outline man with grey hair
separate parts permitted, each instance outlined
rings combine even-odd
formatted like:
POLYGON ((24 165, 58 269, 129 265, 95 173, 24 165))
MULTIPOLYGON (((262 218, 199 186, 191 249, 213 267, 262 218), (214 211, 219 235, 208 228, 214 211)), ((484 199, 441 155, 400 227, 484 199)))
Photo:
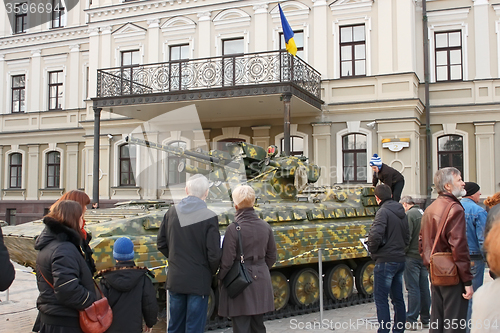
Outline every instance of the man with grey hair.
POLYGON ((449 286, 431 286, 431 325, 430 332, 465 332, 467 326, 466 317, 467 319, 468 300, 471 299, 473 293, 469 251, 467 244, 465 214, 458 197, 466 194, 464 188, 465 184, 462 180, 460 171, 452 166, 437 171, 434 177, 434 183, 439 195, 437 199, 427 208, 422 216, 419 247, 419 251, 425 266, 429 268, 432 249, 437 237, 435 252, 451 252, 458 271, 459 281, 457 285, 449 286), (443 230, 438 234, 439 229, 443 230), (453 322, 458 323, 453 326, 453 322))
POLYGON ((168 271, 166 283, 166 287, 170 294, 170 319, 168 325, 168 332, 179 333, 191 332, 196 333, 204 332, 208 302, 211 287, 212 277, 218 269, 221 256, 220 239, 217 214, 207 208, 205 201, 209 190, 209 182, 205 176, 198 174, 193 176, 187 181, 185 189, 187 196, 167 211, 161 224, 157 239, 158 250, 162 252, 168 260, 168 271))
POLYGON ((404 208, 407 216, 410 233, 410 238, 409 245, 405 248, 406 256, 406 261, 404 273, 405 286, 408 292, 407 329, 411 331, 416 331, 419 327, 417 320, 420 315, 421 325, 424 328, 428 328, 430 320, 430 295, 428 277, 428 271, 424 265, 418 249, 419 239, 419 235, 421 227, 421 220, 423 213, 422 209, 416 204, 411 196, 403 196, 400 201, 404 208))

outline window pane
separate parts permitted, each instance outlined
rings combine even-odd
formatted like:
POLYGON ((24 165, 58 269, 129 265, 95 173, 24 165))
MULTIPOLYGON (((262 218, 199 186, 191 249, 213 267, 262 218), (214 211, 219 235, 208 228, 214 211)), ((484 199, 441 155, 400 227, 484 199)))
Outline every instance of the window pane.
POLYGON ((454 167, 461 168, 463 164, 463 155, 457 153, 452 155, 452 163, 454 167))
POLYGON ((452 32, 454 33, 449 33, 449 45, 450 47, 461 46, 460 35, 462 34, 459 32, 452 32))
POLYGON ((365 60, 357 60, 359 61, 355 61, 355 75, 365 75, 365 60))
POLYGON ((14 101, 18 101, 20 100, 19 95, 20 90, 13 90, 13 99, 14 101))
POLYGON ((352 62, 342 62, 341 67, 341 75, 344 76, 351 76, 353 75, 352 70, 352 62))
POLYGON ((450 50, 450 65, 462 64, 461 63, 461 50, 450 50))
POLYGON ((449 34, 445 33, 440 33, 435 35, 436 44, 436 48, 448 47, 447 35, 449 34))
POLYGON ((354 180, 354 168, 352 167, 344 167, 344 180, 346 181, 350 181, 354 180))
POLYGON ((236 39, 234 40, 225 40, 223 41, 223 45, 224 55, 240 54, 244 53, 244 40, 242 39, 236 39))
POLYGON ((358 134, 356 136, 356 149, 366 149, 367 146, 366 135, 358 134))
POLYGON ((440 154, 439 157, 439 169, 446 167, 447 167, 451 166, 449 162, 449 154, 440 154))
POLYGON ((365 29, 364 25, 362 26, 357 26, 353 27, 354 42, 355 41, 364 41, 365 39, 365 29))
POLYGON ((367 160, 367 156, 366 152, 360 152, 359 154, 358 152, 356 158, 357 156, 356 164, 358 168, 361 167, 365 166, 366 168, 367 160))
POLYGON ((344 61, 348 60, 352 60, 352 47, 349 45, 345 46, 342 46, 341 49, 341 60, 344 61))
POLYGON ((132 65, 136 65, 140 63, 139 58, 140 58, 139 51, 133 51, 132 54, 132 65))
POLYGON ((129 171, 129 160, 122 160, 121 163, 121 172, 123 172, 128 173, 129 171))
POLYGON ((348 134, 350 135, 345 135, 343 138, 343 150, 349 150, 354 148, 355 142, 355 135, 353 134, 348 134))
POLYGON ((21 159, 22 155, 18 153, 15 153, 11 155, 11 164, 14 165, 20 165, 21 163, 21 159))
POLYGON ((181 59, 188 59, 189 57, 189 45, 182 45, 181 48, 181 59))
POLYGON ((355 59, 365 59, 365 46, 364 44, 362 45, 355 45, 355 59))
POLYGON ((346 135, 342 137, 343 142, 342 146, 343 150, 344 150, 348 149, 349 145, 349 135, 346 135))
MULTIPOLYGON (((358 167, 357 170, 357 181, 366 181, 367 179, 367 167, 365 166, 363 167, 358 167)), ((366 164, 366 161, 365 162, 366 164)))
POLYGON ((126 158, 130 157, 129 154, 129 150, 127 145, 122 145, 120 148, 120 158, 126 158))
POLYGON ((299 152, 303 151, 303 138, 299 137, 292 137, 292 143, 293 151, 297 151, 299 152))
POLYGON ((442 67, 437 67, 436 70, 437 80, 439 81, 443 81, 448 80, 447 69, 447 67, 441 66, 442 67))
POLYGON ((460 80, 462 79, 461 70, 461 65, 454 65, 456 66, 451 66, 450 71, 451 69, 451 80, 460 80))
POLYGON ((436 52, 436 65, 440 66, 441 65, 447 65, 447 52, 445 51, 440 51, 436 52))
POLYGON ((121 175, 120 184, 123 185, 128 185, 129 183, 129 174, 127 173, 122 173, 121 175))
POLYGON ((354 166, 354 153, 344 153, 344 166, 354 166))
POLYGON ((296 31, 298 32, 294 32, 294 40, 297 47, 298 48, 303 48, 304 46, 304 33, 301 31, 296 31))
POLYGON ((348 26, 350 27, 341 27, 340 30, 341 38, 341 42, 352 42, 353 38, 352 37, 352 27, 348 26))

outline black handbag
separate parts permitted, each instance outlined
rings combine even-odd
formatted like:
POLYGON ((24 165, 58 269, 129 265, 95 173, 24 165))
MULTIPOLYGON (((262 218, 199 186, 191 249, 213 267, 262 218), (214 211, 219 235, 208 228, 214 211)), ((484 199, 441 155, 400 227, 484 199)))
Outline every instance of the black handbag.
POLYGON ((245 266, 244 261, 244 257, 240 232, 241 228, 235 221, 236 228, 238 235, 239 248, 240 254, 240 260, 236 259, 233 264, 231 268, 226 275, 223 280, 223 284, 227 291, 229 297, 234 298, 240 294, 247 287, 252 283, 252 279, 245 266))

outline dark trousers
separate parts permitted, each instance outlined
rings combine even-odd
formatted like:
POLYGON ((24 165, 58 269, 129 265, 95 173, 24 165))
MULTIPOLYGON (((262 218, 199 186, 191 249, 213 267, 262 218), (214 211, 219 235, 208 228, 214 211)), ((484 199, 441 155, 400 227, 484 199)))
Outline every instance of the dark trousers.
POLYGON ((234 333, 266 333, 266 328, 264 324, 263 318, 263 314, 258 315, 246 316, 240 316, 232 317, 233 329, 234 333))
POLYGON ((462 295, 465 291, 464 284, 460 281, 458 285, 452 286, 431 286, 431 314, 430 333, 462 333, 466 331, 466 321, 468 306, 468 300, 464 299, 462 295))
POLYGON ((394 201, 399 202, 401 198, 401 194, 405 184, 404 179, 392 185, 391 190, 392 190, 393 198, 394 201))
POLYGON ((421 259, 407 257, 405 266, 404 277, 406 288, 408 292, 408 301, 407 322, 416 323, 419 316, 423 324, 429 324, 430 316, 430 310, 431 300, 429 288, 428 272, 421 259))
POLYGON ((173 292, 169 292, 170 317, 168 325, 168 333, 203 333, 206 321, 208 302, 208 296, 203 296, 191 294, 182 294, 173 292))

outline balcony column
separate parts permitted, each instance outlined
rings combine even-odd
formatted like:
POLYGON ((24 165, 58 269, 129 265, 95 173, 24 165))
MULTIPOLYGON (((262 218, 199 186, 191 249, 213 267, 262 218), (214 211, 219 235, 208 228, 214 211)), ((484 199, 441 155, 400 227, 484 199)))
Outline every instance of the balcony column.
POLYGON ((38 198, 39 179, 40 169, 40 161, 39 157, 40 149, 40 144, 29 144, 28 147, 28 157, 26 165, 27 165, 27 181, 25 185, 26 193, 26 200, 37 200, 38 198))
POLYGON ((268 14, 267 10, 268 8, 268 4, 264 3, 262 4, 258 4, 253 6, 255 13, 254 15, 255 19, 255 36, 260 36, 255 41, 255 52, 264 52, 269 50, 267 45, 268 25, 268 14))
MULTIPOLYGON (((490 196, 496 192, 496 185, 499 181, 494 179, 495 171, 495 122, 474 122, 475 130, 476 156, 476 166, 477 182, 481 187, 481 196, 484 197, 490 196)), ((464 163, 468 163, 466 160, 464 163)))
MULTIPOLYGON (((327 19, 328 15, 327 11, 329 8, 327 2, 324 0, 313 0, 313 7, 314 21, 313 25, 314 33, 310 35, 312 35, 313 40, 313 45, 328 45, 327 28, 327 19)), ((323 77, 327 77, 327 67, 329 63, 327 55, 327 52, 314 52, 312 65, 320 72, 323 77)))
POLYGON ((100 138, 100 120, 101 112, 102 108, 93 107, 94 111, 94 146, 93 169, 93 203, 99 203, 99 160, 100 138))
POLYGON ((148 55, 148 63, 153 64, 151 63, 156 63, 160 62, 159 57, 160 52, 159 49, 160 44, 159 39, 160 29, 159 25, 160 21, 159 19, 153 19, 147 20, 148 28, 147 32, 148 34, 148 46, 147 51, 148 55))
POLYGON ((290 114, 291 112, 290 107, 290 103, 292 95, 292 93, 284 93, 281 97, 283 101, 284 105, 284 150, 285 156, 290 156, 290 114))
POLYGON ((211 32, 211 12, 203 12, 198 14, 198 22, 199 39, 198 44, 199 42, 199 47, 195 47, 195 50, 198 49, 198 58, 203 58, 211 56, 211 45, 210 47, 211 36, 210 32, 211 32))

